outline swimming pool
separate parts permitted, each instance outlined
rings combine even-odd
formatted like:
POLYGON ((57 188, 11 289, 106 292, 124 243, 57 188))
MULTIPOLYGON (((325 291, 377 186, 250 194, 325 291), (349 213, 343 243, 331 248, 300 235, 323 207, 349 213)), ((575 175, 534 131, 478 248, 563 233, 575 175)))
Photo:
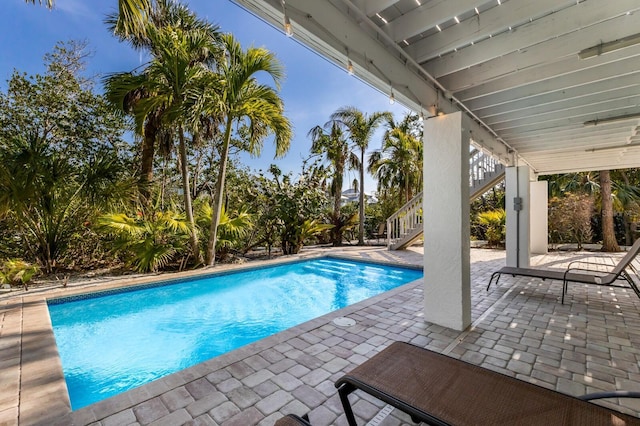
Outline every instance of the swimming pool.
POLYGON ((327 258, 321 258, 267 267, 162 283, 151 286, 49 300, 48 307, 72 406, 75 410, 191 366, 335 310, 352 304, 422 277, 422 270, 327 258))

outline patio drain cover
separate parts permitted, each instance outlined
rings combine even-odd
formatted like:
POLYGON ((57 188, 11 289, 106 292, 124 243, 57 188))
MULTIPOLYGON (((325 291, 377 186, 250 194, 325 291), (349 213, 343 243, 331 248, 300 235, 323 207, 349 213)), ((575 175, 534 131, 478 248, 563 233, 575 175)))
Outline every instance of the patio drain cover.
POLYGON ((338 326, 347 327, 352 326, 356 324, 356 321, 350 318, 344 317, 338 317, 333 320, 333 323, 338 326))

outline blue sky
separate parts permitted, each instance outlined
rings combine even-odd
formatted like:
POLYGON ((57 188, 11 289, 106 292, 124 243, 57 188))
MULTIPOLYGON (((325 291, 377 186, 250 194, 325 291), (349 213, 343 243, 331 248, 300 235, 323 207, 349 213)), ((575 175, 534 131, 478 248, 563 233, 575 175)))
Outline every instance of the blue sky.
MULTIPOLYGON (((294 127, 294 136, 289 153, 284 158, 275 160, 271 140, 266 141, 261 157, 255 159, 242 155, 242 162, 254 170, 266 168, 274 162, 285 172, 300 173, 303 158, 308 157, 311 143, 306 134, 313 126, 325 124, 332 112, 343 106, 354 106, 366 112, 391 111, 398 120, 408 109, 397 103, 390 106, 387 94, 382 94, 292 39, 285 36, 281 29, 272 27, 228 0, 185 0, 185 4, 199 16, 219 25, 222 31, 233 33, 243 46, 263 46, 274 52, 285 67, 287 77, 282 85, 281 95, 285 103, 286 113, 294 127)), ((45 53, 50 52, 57 41, 82 40, 87 42, 92 53, 88 61, 87 73, 99 76, 113 72, 129 71, 145 63, 146 58, 112 36, 103 22, 105 16, 116 9, 118 0, 56 0, 56 7, 51 11, 44 7, 26 4, 24 0, 3 0, 3 12, 0 16, 0 38, 2 49, 0 56, 0 88, 6 91, 6 83, 14 69, 30 74, 43 73, 42 59, 45 53)), ((382 135, 380 130, 371 142, 370 149, 379 149, 382 135)), ((376 184, 371 176, 365 179, 366 192, 375 191, 376 184)), ((357 174, 351 172, 349 183, 357 174)))

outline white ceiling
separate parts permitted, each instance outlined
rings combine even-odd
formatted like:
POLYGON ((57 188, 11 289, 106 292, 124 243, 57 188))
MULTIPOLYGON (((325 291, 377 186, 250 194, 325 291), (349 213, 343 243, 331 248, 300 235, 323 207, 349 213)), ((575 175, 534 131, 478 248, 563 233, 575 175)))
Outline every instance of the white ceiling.
POLYGON ((285 11, 292 23, 294 37, 343 67, 351 60, 357 76, 387 93, 393 90, 395 97, 415 110, 433 113, 433 104, 446 113, 461 110, 471 117, 471 130, 474 141, 506 163, 513 164, 514 157, 530 165, 539 174, 632 167, 640 167, 640 0, 285 0, 233 0, 281 29, 285 11), (578 53, 593 47, 593 56, 582 60, 578 53), (630 36, 625 48, 622 42, 612 43, 630 36))

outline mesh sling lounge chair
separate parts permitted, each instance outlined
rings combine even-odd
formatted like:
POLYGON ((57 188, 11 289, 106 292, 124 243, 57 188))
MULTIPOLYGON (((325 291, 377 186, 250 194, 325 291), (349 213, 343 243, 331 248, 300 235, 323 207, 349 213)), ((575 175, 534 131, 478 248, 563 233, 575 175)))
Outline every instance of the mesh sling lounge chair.
MULTIPOLYGON (((526 382, 456 359, 406 343, 394 342, 388 347, 335 382, 349 426, 356 426, 356 421, 347 396, 358 389, 410 415, 413 420, 431 425, 574 425, 579 426, 628 425, 640 425, 640 419, 564 394, 526 382)), ((640 393, 628 392, 614 396, 639 397, 640 393)), ((607 394, 585 396, 589 399, 611 396, 607 394)))
POLYGON ((632 263, 640 251, 640 239, 638 239, 622 259, 613 267, 611 266, 581 261, 571 262, 565 270, 556 269, 504 267, 492 274, 487 289, 488 291, 492 282, 496 278, 495 284, 497 285, 501 275, 506 274, 514 276, 524 276, 543 279, 558 280, 563 282, 563 286, 561 302, 563 305, 569 282, 573 282, 614 287, 631 288, 640 298, 640 291, 630 274, 628 270, 638 276, 638 272, 632 263), (613 284, 618 280, 626 281, 628 286, 613 284), (595 270, 596 266, 601 268, 604 267, 609 267, 610 271, 595 270))

